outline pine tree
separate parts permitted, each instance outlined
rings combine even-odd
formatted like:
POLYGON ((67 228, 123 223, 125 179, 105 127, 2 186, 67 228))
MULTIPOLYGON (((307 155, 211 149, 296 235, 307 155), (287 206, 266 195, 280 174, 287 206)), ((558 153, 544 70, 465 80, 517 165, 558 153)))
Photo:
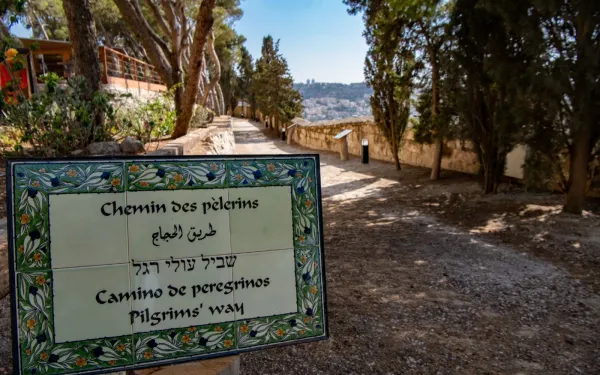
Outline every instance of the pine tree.
POLYGON ((589 164, 598 148, 600 137, 600 3, 596 0, 567 1, 561 0, 530 0, 523 3, 524 10, 519 13, 519 22, 511 22, 514 32, 523 38, 532 39, 533 54, 541 60, 532 76, 544 78, 534 88, 540 107, 544 109, 544 115, 552 114, 551 125, 544 129, 546 137, 560 140, 569 153, 570 159, 566 201, 564 207, 564 211, 581 215, 584 206, 589 175, 589 164), (541 51, 534 47, 539 46, 544 47, 541 51))
POLYGON ((454 46, 452 59, 456 70, 455 107, 467 138, 472 141, 479 156, 484 176, 483 187, 486 194, 496 193, 499 184, 504 175, 507 154, 522 137, 521 131, 527 119, 517 114, 526 98, 521 89, 530 80, 529 69, 531 60, 524 47, 524 40, 508 30, 504 21, 498 14, 486 7, 481 0, 457 0, 452 15, 454 46))
POLYGON ((409 123, 411 100, 415 76, 418 66, 414 52, 414 37, 406 19, 397 15, 387 2, 379 1, 355 0, 346 0, 345 3, 350 6, 349 13, 355 14, 362 10, 366 28, 365 35, 367 42, 370 46, 365 63, 365 76, 366 82, 374 91, 370 101, 375 121, 388 141, 395 161, 396 169, 401 170, 399 154, 403 136, 409 123))
POLYGON ((447 1, 441 0, 390 0, 389 2, 395 18, 403 18, 407 28, 410 28, 410 36, 414 38, 413 43, 415 47, 415 55, 419 57, 426 70, 421 76, 425 83, 421 91, 429 101, 428 119, 432 136, 431 143, 436 144, 431 173, 431 179, 436 180, 440 178, 444 139, 449 132, 449 122, 442 112, 441 97, 448 94, 442 92, 443 88, 442 83, 446 70, 442 61, 443 48, 449 40, 447 29, 449 18, 449 5, 447 1))
POLYGON ((252 82, 251 92, 254 96, 258 107, 264 115, 268 116, 276 123, 281 123, 285 124, 295 117, 302 113, 303 109, 302 104, 302 98, 300 94, 293 86, 293 79, 289 71, 287 62, 279 52, 279 41, 275 42, 272 37, 269 35, 263 38, 262 52, 261 56, 256 63, 256 68, 252 82))
POLYGON ((256 101, 252 92, 251 93, 251 88, 254 77, 254 70, 253 59, 246 47, 242 46, 240 50, 239 75, 238 80, 238 85, 240 96, 244 102, 250 104, 250 108, 251 116, 254 117, 254 113, 255 109, 256 101))

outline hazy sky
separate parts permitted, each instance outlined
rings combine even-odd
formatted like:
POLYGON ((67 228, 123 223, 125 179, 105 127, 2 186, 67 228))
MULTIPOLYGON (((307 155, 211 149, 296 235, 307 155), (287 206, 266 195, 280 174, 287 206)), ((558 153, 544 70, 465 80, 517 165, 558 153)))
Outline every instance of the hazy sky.
POLYGON ((280 39, 280 51, 287 60, 295 82, 304 82, 308 79, 314 79, 319 82, 341 82, 345 83, 360 82, 364 81, 363 68, 367 47, 362 34, 363 26, 361 17, 348 15, 342 0, 242 0, 243 18, 235 24, 235 29, 247 38, 246 46, 255 59, 260 56, 262 38, 269 33, 276 39, 280 39))
MULTIPOLYGON (((242 0, 241 4, 244 11, 243 18, 234 25, 235 29, 247 38, 246 46, 256 60, 260 55, 262 39, 266 34, 271 34, 275 40, 280 39, 280 51, 287 60, 295 82, 304 82, 308 79, 314 79, 319 82, 338 82, 349 83, 364 81, 363 68, 367 47, 362 34, 363 26, 361 17, 348 15, 342 0, 242 0)), ((30 32, 17 24, 12 31, 21 36, 29 36, 30 32)))

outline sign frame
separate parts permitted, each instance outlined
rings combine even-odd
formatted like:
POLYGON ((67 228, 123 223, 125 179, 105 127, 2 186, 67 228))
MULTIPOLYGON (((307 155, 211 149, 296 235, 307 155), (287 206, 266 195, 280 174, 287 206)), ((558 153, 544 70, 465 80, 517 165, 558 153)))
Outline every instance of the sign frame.
POLYGON ((352 129, 344 129, 336 135, 334 137, 335 140, 339 140, 344 138, 350 135, 353 131, 352 129))
POLYGON ((8 158, 6 163, 8 241, 13 358, 14 374, 97 374, 154 367, 232 355, 291 344, 325 340, 329 338, 325 268, 320 162, 318 154, 260 155, 137 156, 44 158, 8 158), (116 337, 55 344, 48 333, 53 327, 53 298, 50 233, 36 228, 50 225, 40 221, 49 217, 48 195, 67 189, 76 194, 105 192, 156 191, 171 189, 220 189, 261 187, 265 186, 291 186, 294 233, 294 251, 297 307, 300 311, 301 292, 317 301, 314 306, 307 299, 302 305, 314 307, 283 316, 244 319, 192 327, 186 327, 141 333, 116 337), (166 331, 172 340, 193 336, 199 344, 187 352, 182 349, 158 358, 143 357, 149 352, 153 353, 160 340, 169 340, 166 331), (129 185, 132 175, 139 177, 140 169, 152 174, 157 169, 156 176, 172 184, 162 183, 160 188, 147 188, 148 184, 129 185), (50 306, 42 304, 48 320, 27 319, 20 305, 41 303, 45 298, 50 301, 50 306), (46 210, 42 218, 18 216, 20 199, 46 210), (175 185, 172 171, 182 176, 186 167, 194 167, 206 171, 208 178, 190 178, 190 185, 180 177, 175 185), (227 335, 219 343, 210 350, 198 350, 202 345, 204 336, 214 331, 223 333, 223 326, 227 335), (314 209, 314 217, 305 229, 298 227, 297 216, 304 207, 314 209), (98 169, 103 165, 121 165, 123 169, 98 169), (122 357, 109 360, 106 353, 117 354, 121 348, 122 357), (36 264, 32 267, 22 262, 28 259, 36 264), (33 359, 27 360, 33 356, 37 358, 37 366, 31 366, 33 359), (91 177, 94 173, 96 185, 91 184, 91 177), (161 166, 174 167, 171 172, 161 166), (26 250, 22 248, 24 241, 28 241, 26 250), (31 224, 33 229, 22 228, 31 224))

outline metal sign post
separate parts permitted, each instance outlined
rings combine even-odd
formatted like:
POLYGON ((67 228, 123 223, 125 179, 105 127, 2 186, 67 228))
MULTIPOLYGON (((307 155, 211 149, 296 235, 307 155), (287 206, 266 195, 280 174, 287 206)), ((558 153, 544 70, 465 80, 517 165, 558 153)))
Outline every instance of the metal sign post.
POLYGON ((344 130, 336 135, 334 139, 339 141, 340 153, 340 159, 344 161, 349 160, 348 141, 347 139, 348 135, 352 133, 352 130, 344 130))

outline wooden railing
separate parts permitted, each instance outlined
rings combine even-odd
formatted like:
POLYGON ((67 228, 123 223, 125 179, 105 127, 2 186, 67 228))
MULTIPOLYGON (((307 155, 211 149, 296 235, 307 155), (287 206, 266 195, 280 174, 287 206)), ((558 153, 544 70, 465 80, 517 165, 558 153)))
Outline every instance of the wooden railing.
MULTIPOLYGON (((153 66, 143 61, 124 54, 120 52, 104 46, 99 47, 100 60, 104 67, 103 76, 103 84, 124 84, 127 86, 127 81, 134 81, 147 84, 149 90, 156 91, 166 90, 166 86, 153 66)), ((146 85, 137 85, 141 87, 146 85)))

